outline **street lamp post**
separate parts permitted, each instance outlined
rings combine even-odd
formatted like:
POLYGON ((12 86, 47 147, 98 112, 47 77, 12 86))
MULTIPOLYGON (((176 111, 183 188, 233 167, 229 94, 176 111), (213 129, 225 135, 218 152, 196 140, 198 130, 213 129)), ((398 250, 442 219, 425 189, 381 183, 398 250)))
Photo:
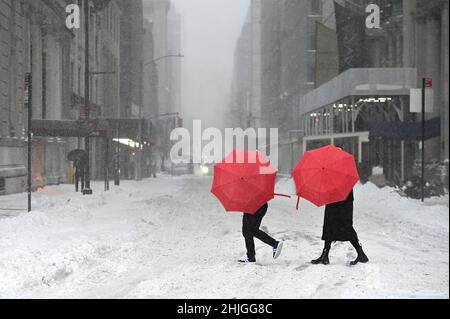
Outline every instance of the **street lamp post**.
MULTIPOLYGON (((85 119, 86 123, 89 123, 90 115, 90 75, 89 71, 90 67, 89 54, 89 17, 90 13, 89 6, 89 0, 84 0, 85 30, 85 111, 85 119)), ((90 187, 90 139, 88 134, 85 138, 86 163, 87 163, 85 170, 85 187, 83 190, 83 195, 92 195, 93 193, 90 187)))
POLYGON ((185 56, 180 53, 181 54, 172 54, 163 56, 156 58, 149 62, 145 64, 144 63, 144 67, 149 66, 147 65, 153 64, 161 60, 169 58, 182 58, 185 56))

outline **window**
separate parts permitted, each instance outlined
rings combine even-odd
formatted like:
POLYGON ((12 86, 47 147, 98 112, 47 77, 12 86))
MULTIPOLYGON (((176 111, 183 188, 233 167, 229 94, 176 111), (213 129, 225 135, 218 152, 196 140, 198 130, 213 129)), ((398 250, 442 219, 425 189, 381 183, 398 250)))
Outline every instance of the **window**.
POLYGON ((0 177, 0 195, 4 194, 6 189, 6 184, 5 179, 4 177, 0 177))
POLYGON ((399 16, 403 14, 403 4, 402 0, 393 0, 392 3, 392 15, 395 16, 399 16))
POLYGON ((322 2, 323 1, 314 0, 312 0, 310 1, 311 5, 311 9, 310 13, 313 15, 320 15, 321 8, 322 2))

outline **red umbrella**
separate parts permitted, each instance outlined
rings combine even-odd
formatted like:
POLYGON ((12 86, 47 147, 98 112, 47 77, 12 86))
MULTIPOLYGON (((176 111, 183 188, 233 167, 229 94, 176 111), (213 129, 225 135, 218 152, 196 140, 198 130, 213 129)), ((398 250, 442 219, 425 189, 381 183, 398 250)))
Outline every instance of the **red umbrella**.
POLYGON ((320 207, 321 206, 337 202, 344 201, 348 196, 355 185, 358 182, 359 178, 354 156, 332 145, 306 152, 292 173, 296 186, 296 190, 298 197, 298 201, 302 197, 320 207))
POLYGON ((214 170, 214 179, 211 191, 218 199, 222 204, 227 212, 243 212, 253 214, 266 203, 274 198, 275 194, 274 191, 277 172, 271 165, 269 161, 265 155, 258 151, 245 151, 235 150, 221 162, 215 165, 214 170))

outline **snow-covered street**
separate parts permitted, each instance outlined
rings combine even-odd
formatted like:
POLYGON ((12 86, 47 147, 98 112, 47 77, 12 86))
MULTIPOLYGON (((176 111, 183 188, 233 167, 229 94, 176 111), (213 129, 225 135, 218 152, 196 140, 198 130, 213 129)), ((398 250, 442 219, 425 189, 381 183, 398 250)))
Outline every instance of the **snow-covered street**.
MULTIPOLYGON (((93 197, 84 197, 76 193, 70 185, 48 187, 43 191, 33 194, 33 213, 3 216, 0 221, 0 298, 449 298, 449 226, 448 197, 427 200, 425 204, 401 197, 388 188, 380 190, 371 184, 355 188, 355 227, 371 262, 351 267, 347 264, 357 256, 349 243, 334 244, 330 254, 331 265, 310 265, 310 260, 320 255, 323 243, 320 239, 324 210, 302 200, 300 212, 295 211, 295 199, 274 199, 262 227, 276 238, 286 241, 282 256, 276 262, 272 258, 270 248, 257 241, 257 265, 242 266, 235 262, 246 252, 241 232, 241 214, 227 214, 210 192, 211 179, 196 177, 163 177, 138 182, 128 181, 104 194, 101 183, 95 183, 93 197)), ((26 194, 0 197, 0 207, 25 206, 26 194)), ((276 191, 293 194, 292 180, 280 180, 276 191)))

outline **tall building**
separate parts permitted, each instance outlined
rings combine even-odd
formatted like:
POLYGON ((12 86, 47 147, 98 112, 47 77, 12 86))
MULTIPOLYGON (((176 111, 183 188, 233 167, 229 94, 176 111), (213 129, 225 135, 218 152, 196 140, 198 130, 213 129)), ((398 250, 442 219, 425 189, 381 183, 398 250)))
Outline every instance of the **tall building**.
POLYGON ((245 22, 235 48, 233 77, 232 81, 228 117, 226 120, 228 126, 245 128, 250 127, 260 127, 264 124, 261 117, 261 0, 252 0, 245 22))
POLYGON ((144 77, 143 81, 144 97, 144 115, 143 113, 144 118, 150 118, 154 116, 159 113, 158 84, 159 79, 158 76, 158 70, 156 65, 153 60, 155 59, 154 52, 154 46, 155 46, 153 34, 153 23, 145 18, 144 21, 144 28, 145 32, 144 41, 144 52, 143 54, 145 63, 144 64, 144 77))
MULTIPOLYGON (((173 120, 174 116, 164 116, 169 114, 173 114, 181 111, 181 59, 172 56, 181 54, 181 20, 179 15, 169 0, 146 0, 144 3, 144 16, 152 26, 154 66, 157 73, 157 97, 158 101, 156 110, 152 115, 152 140, 156 147, 153 149, 158 153, 161 158, 161 162, 164 163, 168 155, 171 147, 170 134, 175 124, 173 120)), ((165 169, 162 163, 162 169, 165 169)))
MULTIPOLYGON (((427 179, 432 180, 448 180, 448 1, 400 0, 325 0, 321 1, 261 0, 260 24, 261 80, 261 125, 267 127, 278 127, 280 132, 280 172, 289 173, 302 151, 331 143, 338 145, 355 155, 361 168, 362 175, 370 175, 373 167, 382 166, 388 182, 399 184, 418 173, 421 145, 417 142, 420 138, 420 114, 410 113, 410 89, 419 88, 423 77, 433 77, 434 111, 426 116, 426 143, 427 179), (367 14, 366 9, 369 4, 377 4, 381 10, 381 28, 369 29, 366 25, 367 14), (438 163, 447 161, 446 173, 442 175, 438 163)), ((250 89, 255 82, 250 70, 252 52, 250 24, 248 18, 236 48, 231 110, 238 115, 248 113, 250 89)))
MULTIPOLYGON (((30 1, 12 0, 1 0, 0 5, 0 52, 0 98, 0 194, 26 191, 26 145, 25 134, 27 130, 26 120, 28 114, 27 89, 24 85, 24 79, 27 73, 32 74, 32 119, 44 123, 44 134, 34 134, 32 145, 32 184, 34 188, 54 184, 70 182, 73 176, 73 170, 66 156, 72 150, 84 147, 84 140, 79 133, 72 136, 60 129, 69 122, 74 123, 85 115, 85 56, 84 1, 76 1, 80 6, 81 20, 80 29, 68 30, 65 23, 67 14, 64 8, 73 1, 63 0, 30 1)), ((120 23, 121 11, 116 0, 90 2, 90 73, 90 112, 91 118, 117 117, 120 109, 120 23)), ((105 145, 96 139, 92 139, 91 174, 93 178, 105 175, 103 157, 105 145)))
MULTIPOLYGON (((315 42, 316 22, 325 20, 329 23, 330 19, 322 19, 324 14, 329 14, 329 1, 307 0, 303 1, 289 0, 253 0, 235 50, 235 63, 231 90, 229 124, 244 127, 278 128, 280 140, 278 146, 280 172, 289 174, 292 164, 297 158, 299 146, 290 145, 290 138, 298 134, 300 114, 298 107, 299 100, 302 96, 316 87, 316 47, 315 42)), ((265 151, 270 153, 269 147, 265 151)))
POLYGON ((426 1, 392 0, 362 1, 334 1, 334 26, 329 24, 327 32, 316 35, 316 44, 329 43, 335 31, 338 48, 333 59, 338 60, 339 74, 324 81, 321 85, 301 98, 298 109, 301 115, 301 126, 304 131, 302 142, 304 150, 332 142, 355 154, 360 165, 362 175, 371 175, 371 169, 375 166, 382 166, 388 183, 400 184, 409 178, 419 175, 421 147, 421 115, 410 112, 410 89, 421 87, 423 77, 433 77, 434 101, 433 112, 426 116, 426 157, 427 167, 426 176, 427 180, 448 182, 448 1, 426 1), (366 5, 374 3, 381 7, 381 26, 378 30, 366 28, 366 5), (439 161, 447 160, 446 173, 439 169, 439 161))
MULTIPOLYGON (((170 97, 171 101, 169 102, 170 108, 170 112, 181 112, 181 96, 182 92, 181 83, 181 73, 182 59, 176 58, 169 61, 168 69, 170 97)), ((181 18, 180 14, 176 10, 176 8, 172 5, 168 13, 168 45, 167 49, 169 54, 177 55, 181 53, 181 18)))
POLYGON ((262 117, 266 119, 266 125, 279 128, 280 136, 284 138, 289 136, 289 131, 297 129, 298 114, 296 106, 300 97, 315 88, 315 44, 314 46, 316 20, 322 18, 322 2, 311 0, 306 1, 284 0, 280 1, 262 0, 261 7, 262 40, 261 47, 261 71, 262 81, 261 85, 262 95, 261 103, 262 117))
POLYGON ((437 119, 440 123, 440 134, 428 142, 427 149, 431 151, 427 153, 427 157, 430 162, 433 158, 440 160, 449 160, 449 0, 437 0, 431 1, 417 0, 409 1, 405 0, 403 1, 393 1, 397 5, 393 8, 402 8, 403 15, 402 50, 402 62, 404 67, 411 67, 417 69, 417 86, 420 87, 422 77, 432 77, 434 82, 433 86, 434 90, 434 112, 428 115, 428 119, 437 119))
MULTIPOLYGON (((89 39, 90 43, 89 52, 90 75, 89 79, 90 95, 90 115, 92 119, 120 117, 120 76, 121 72, 120 68, 121 18, 122 13, 117 0, 91 2, 89 22, 89 39)), ((69 76, 70 105, 64 111, 64 120, 76 120, 84 118, 85 92, 85 25, 84 2, 80 0, 81 18, 81 28, 73 30, 74 37, 71 41, 68 68, 69 66, 69 76)), ((90 172, 91 178, 100 179, 104 177, 104 164, 105 142, 94 138, 91 141, 90 172)), ((84 148, 84 137, 68 137, 67 142, 68 151, 84 148)), ((67 180, 72 180, 70 175, 67 180)))
POLYGON ((120 0, 119 2, 122 13, 121 20, 121 55, 120 73, 121 79, 120 87, 121 113, 121 118, 139 117, 139 109, 142 104, 142 89, 143 67, 144 62, 143 57, 144 29, 143 4, 142 0, 120 0))
MULTIPOLYGON (((148 0, 144 2, 144 15, 146 19, 152 23, 153 28, 154 50, 153 54, 156 59, 170 54, 168 41, 169 37, 168 24, 168 15, 170 8, 170 0, 148 0)), ((172 62, 170 59, 162 59, 156 62, 156 67, 158 71, 158 88, 159 108, 157 114, 161 114, 172 109, 171 103, 170 90, 170 72, 171 68, 170 66, 172 62)))
MULTIPOLYGON (((64 110, 70 107, 69 80, 69 58, 70 44, 74 34, 65 28, 65 18, 64 1, 36 1, 0 0, 0 7, 0 124, 0 194, 24 191, 26 187, 26 142, 25 138, 28 109, 25 100, 24 80, 27 73, 31 73, 33 77, 32 84, 32 109, 33 117, 39 119, 51 119, 58 120, 64 117, 64 110)), ((67 170, 62 159, 65 155, 66 141, 59 138, 37 138, 33 140, 33 155, 37 160, 34 164, 34 185, 40 185, 64 182, 67 176, 67 170)))

